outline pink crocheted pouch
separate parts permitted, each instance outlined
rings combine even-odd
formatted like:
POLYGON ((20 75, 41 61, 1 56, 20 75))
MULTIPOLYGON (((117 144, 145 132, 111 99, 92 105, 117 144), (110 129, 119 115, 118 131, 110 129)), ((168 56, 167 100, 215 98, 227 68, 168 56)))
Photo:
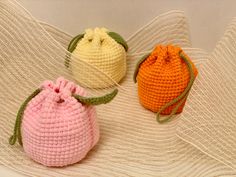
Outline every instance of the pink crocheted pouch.
POLYGON ((21 107, 18 113, 15 127, 14 134, 10 139, 10 144, 14 144, 18 138, 19 143, 23 145, 24 150, 29 157, 38 162, 46 166, 55 166, 57 167, 64 166, 75 163, 83 159, 99 140, 99 129, 96 120, 96 112, 95 107, 90 105, 91 104, 95 105, 108 102, 114 98, 117 93, 117 89, 110 94, 99 98, 86 98, 86 91, 82 87, 78 86, 72 82, 68 81, 63 78, 58 78, 55 84, 51 81, 46 81, 42 84, 41 88, 36 90, 26 101, 21 107))

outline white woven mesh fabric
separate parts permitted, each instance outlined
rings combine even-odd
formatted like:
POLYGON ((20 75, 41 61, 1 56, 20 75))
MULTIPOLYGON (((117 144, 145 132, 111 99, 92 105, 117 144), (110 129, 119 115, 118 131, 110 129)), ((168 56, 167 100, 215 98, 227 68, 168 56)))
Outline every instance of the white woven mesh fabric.
MULTIPOLYGON (((1 85, 0 90, 0 121, 0 162, 5 165, 15 170, 30 176, 127 176, 181 176, 195 177, 200 176, 204 177, 223 176, 233 176, 234 172, 230 168, 200 151, 190 144, 183 141, 176 136, 176 130, 179 120, 178 118, 168 124, 160 125, 156 122, 154 113, 146 110, 139 104, 137 96, 137 88, 132 79, 134 68, 137 61, 143 54, 152 49, 155 44, 159 43, 166 44, 171 43, 180 45, 193 60, 198 68, 200 73, 186 105, 186 112, 183 114, 185 118, 190 109, 192 100, 196 99, 200 99, 200 88, 203 78, 201 74, 203 65, 208 57, 208 56, 203 50, 190 48, 188 26, 183 13, 178 11, 173 11, 159 16, 147 25, 138 31, 128 39, 128 44, 130 48, 128 55, 128 73, 115 100, 109 104, 98 107, 97 108, 101 132, 101 138, 98 144, 88 155, 84 160, 77 164, 64 168, 48 168, 34 162, 24 155, 23 149, 19 146, 10 146, 7 138, 11 135, 17 110, 22 102, 38 85, 42 81, 46 79, 54 79, 60 75, 72 80, 71 74, 64 66, 64 61, 66 53, 65 49, 72 37, 49 25, 45 24, 40 24, 34 19, 21 7, 14 1, 2 0, 0 4, 0 81, 1 85)), ((86 69, 92 74, 103 74, 88 64, 81 62, 82 68, 86 69)), ((111 80, 101 79, 98 75, 97 82, 106 82, 111 80)), ((89 90, 95 95, 100 94, 100 91, 94 90, 89 90)), ((181 134, 181 129, 179 129, 178 136, 185 135, 185 133, 181 134)), ((215 64, 210 65, 206 65, 211 68, 215 64)), ((92 78, 90 82, 95 82, 92 78)), ((211 63, 215 63, 213 59, 211 63)))
POLYGON ((193 99, 190 99, 182 116, 182 118, 178 128, 178 136, 187 142, 192 144, 205 153, 232 168, 236 171, 236 92, 236 69, 235 71, 236 63, 236 18, 227 29, 222 39, 217 44, 215 49, 207 61, 201 69, 198 79, 191 94, 194 95, 193 99))

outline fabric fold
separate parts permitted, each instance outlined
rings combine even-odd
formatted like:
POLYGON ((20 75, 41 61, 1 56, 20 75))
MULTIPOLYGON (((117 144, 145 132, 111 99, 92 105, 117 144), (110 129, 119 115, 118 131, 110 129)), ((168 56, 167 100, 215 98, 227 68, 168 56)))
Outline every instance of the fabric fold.
POLYGON ((201 68, 199 76, 192 92, 192 99, 189 100, 186 108, 178 125, 177 134, 180 138, 196 147, 207 155, 228 166, 236 170, 236 92, 236 81, 235 77, 236 57, 236 19, 234 19, 227 29, 224 35, 217 44, 215 49, 210 55, 206 63, 201 68))

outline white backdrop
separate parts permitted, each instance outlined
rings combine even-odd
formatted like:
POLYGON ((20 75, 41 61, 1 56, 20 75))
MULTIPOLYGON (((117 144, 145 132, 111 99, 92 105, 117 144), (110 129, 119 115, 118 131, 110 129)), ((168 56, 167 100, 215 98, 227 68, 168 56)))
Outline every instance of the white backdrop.
POLYGON ((98 27, 104 26, 119 33, 125 37, 129 36, 139 28, 161 13, 176 9, 183 10, 188 18, 190 26, 192 43, 194 47, 203 48, 210 51, 214 48, 215 44, 223 34, 226 26, 236 14, 236 0, 96 0, 23 0, 19 0, 36 18, 54 25, 71 34, 75 35, 82 32, 86 28, 99 26, 98 27))
MULTIPOLYGON (((44 21, 60 28, 70 34, 75 35, 82 32, 86 28, 99 26, 98 27, 104 26, 119 33, 125 37, 127 37, 161 13, 176 9, 185 11, 189 21, 191 36, 193 47, 199 47, 211 51, 214 47, 216 43, 223 34, 226 26, 236 14, 236 0, 161 0, 96 0, 19 0, 25 8, 29 10, 37 19, 44 21)), ((0 176, 7 176, 11 177, 19 175, 3 167, 0 167, 0 176)))

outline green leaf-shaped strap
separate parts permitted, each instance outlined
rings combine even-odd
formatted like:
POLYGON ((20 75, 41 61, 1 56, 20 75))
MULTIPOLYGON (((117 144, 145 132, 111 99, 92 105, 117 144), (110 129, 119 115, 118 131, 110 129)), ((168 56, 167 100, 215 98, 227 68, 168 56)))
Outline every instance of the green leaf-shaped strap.
POLYGON ((110 32, 106 33, 118 43, 124 47, 127 52, 128 50, 128 46, 126 42, 118 33, 112 32, 110 32))
POLYGON ((84 36, 84 34, 80 34, 76 36, 71 40, 70 44, 69 42, 68 51, 72 53, 75 49, 77 45, 77 44, 84 36))
POLYGON ((171 120, 173 115, 176 114, 176 113, 178 109, 184 102, 186 100, 190 90, 194 82, 195 77, 194 74, 193 67, 189 60, 185 57, 183 53, 179 53, 180 56, 184 61, 187 65, 189 71, 190 77, 190 79, 188 84, 185 90, 177 97, 171 101, 169 102, 160 109, 157 114, 156 119, 159 123, 164 123, 171 120), (178 102, 179 101, 180 101, 172 111, 171 114, 163 119, 160 118, 160 116, 161 112, 178 102))
MULTIPOLYGON (((71 41, 68 46, 68 49, 67 50, 72 53, 75 49, 77 45, 77 44, 84 36, 84 34, 80 34, 76 36, 71 40, 71 41)), ((66 56, 65 63, 65 65, 68 69, 70 61, 70 56, 66 56)))
POLYGON ((78 95, 73 95, 79 102, 90 105, 94 105, 105 104, 109 102, 117 95, 118 91, 118 89, 115 89, 115 90, 108 94, 100 97, 91 97, 89 98, 78 95))
POLYGON ((144 55, 138 62, 136 65, 133 77, 134 84, 135 83, 137 82, 136 77, 137 79, 137 76, 140 66, 146 59, 150 54, 149 52, 148 54, 144 55))
POLYGON ((22 145, 21 128, 22 119, 24 112, 25 109, 27 105, 30 101, 32 99, 37 95, 40 93, 41 89, 38 89, 34 91, 24 102, 21 106, 19 110, 18 111, 15 123, 14 132, 14 134, 10 137, 9 142, 10 145, 14 145, 16 142, 18 138, 18 140, 19 144, 22 145))

